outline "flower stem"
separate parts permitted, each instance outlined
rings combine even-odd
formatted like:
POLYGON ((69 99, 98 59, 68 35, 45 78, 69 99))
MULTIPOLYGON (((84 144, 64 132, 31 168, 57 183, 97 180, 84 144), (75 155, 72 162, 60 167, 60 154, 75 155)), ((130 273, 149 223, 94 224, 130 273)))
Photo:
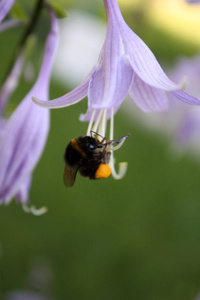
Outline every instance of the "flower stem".
POLYGON ((13 58, 9 66, 3 81, 4 82, 9 75, 14 66, 15 62, 22 51, 27 39, 34 29, 35 26, 38 20, 39 16, 44 4, 44 0, 38 0, 36 4, 34 12, 32 17, 23 34, 13 58))

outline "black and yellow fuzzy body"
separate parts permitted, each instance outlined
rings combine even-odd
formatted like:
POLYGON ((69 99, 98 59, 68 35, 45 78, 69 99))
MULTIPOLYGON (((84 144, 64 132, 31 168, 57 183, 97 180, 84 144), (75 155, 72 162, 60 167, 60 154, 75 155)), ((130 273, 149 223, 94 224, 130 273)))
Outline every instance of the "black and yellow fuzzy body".
POLYGON ((66 187, 73 186, 78 170, 81 175, 90 179, 106 178, 112 173, 107 163, 109 159, 110 153, 106 151, 107 146, 107 142, 104 138, 101 143, 97 137, 87 136, 81 136, 76 139, 72 139, 66 148, 64 156, 65 163, 64 180, 66 187))

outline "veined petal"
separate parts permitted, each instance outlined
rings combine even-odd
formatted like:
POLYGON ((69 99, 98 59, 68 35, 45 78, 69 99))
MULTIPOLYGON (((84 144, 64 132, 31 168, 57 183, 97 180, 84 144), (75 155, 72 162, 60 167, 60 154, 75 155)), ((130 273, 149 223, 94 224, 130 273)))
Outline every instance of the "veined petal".
POLYGON ((127 93, 131 83, 133 75, 133 70, 126 57, 123 46, 119 31, 113 19, 108 22, 108 26, 106 38, 103 48, 101 52, 99 61, 93 74, 92 75, 89 87, 88 94, 88 104, 89 108, 96 109, 107 109, 115 106, 123 101, 127 93))
POLYGON ((187 103, 191 105, 200 105, 200 101, 199 99, 195 97, 190 95, 184 91, 174 91, 169 93, 171 94, 175 97, 182 101, 183 102, 187 103))
POLYGON ((31 99, 32 94, 39 95, 41 94, 44 99, 48 101, 48 89, 50 77, 50 73, 57 44, 58 35, 57 37, 55 16, 53 13, 52 18, 52 27, 47 39, 43 61, 40 73, 36 82, 32 89, 27 95, 14 112, 6 124, 1 138, 0 149, 0 166, 1 170, 0 175, 0 203, 6 203, 10 202, 12 198, 20 193, 23 185, 32 172, 38 161, 41 155, 46 142, 49 128, 49 110, 43 110, 32 102, 31 99))
POLYGON ((129 93, 130 96, 137 106, 146 112, 161 111, 166 110, 168 107, 168 98, 165 91, 159 89, 151 86, 142 81, 135 73, 133 82, 130 88, 129 93))
POLYGON ((15 196, 26 178, 32 171, 40 157, 47 137, 49 126, 49 110, 42 110, 31 102, 31 98, 30 93, 18 107, 8 121, 3 135, 1 139, 0 152, 0 164, 1 168, 0 177, 0 199, 4 202, 8 202, 15 196))
POLYGON ((34 96, 32 98, 33 101, 40 106, 52 109, 60 108, 69 106, 77 103, 87 96, 89 83, 91 75, 90 73, 87 78, 77 87, 65 95, 63 96, 47 102, 48 101, 41 100, 34 96))
POLYGON ((7 14, 11 8, 15 1, 16 0, 1 0, 0 3, 0 22, 2 21, 7 14))
POLYGON ((116 0, 104 0, 105 5, 107 12, 108 18, 116 20, 121 36, 126 54, 133 69, 141 79, 151 86, 159 88, 167 91, 172 90, 179 90, 185 88, 185 83, 184 81, 178 85, 171 81, 166 75, 159 64, 151 50, 147 46, 128 26, 125 22, 122 16, 118 5, 116 0))

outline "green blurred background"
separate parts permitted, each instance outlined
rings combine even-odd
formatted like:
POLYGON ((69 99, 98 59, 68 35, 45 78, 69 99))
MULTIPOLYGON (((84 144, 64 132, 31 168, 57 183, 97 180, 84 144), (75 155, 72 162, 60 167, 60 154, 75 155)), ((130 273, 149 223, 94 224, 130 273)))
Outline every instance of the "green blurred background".
MULTIPOLYGON (((0 300, 10 291, 25 290, 37 292, 57 300, 108 299, 119 300, 124 299, 153 300, 193 300, 200 290, 200 163, 187 155, 178 160, 174 160, 167 151, 169 145, 165 136, 150 132, 134 118, 127 118, 122 109, 115 116, 115 137, 118 138, 128 132, 132 132, 132 136, 126 140, 125 144, 116 154, 117 161, 128 161, 128 172, 122 180, 117 181, 110 177, 106 180, 90 181, 78 175, 73 188, 65 188, 62 177, 64 168, 63 156, 64 150, 70 139, 86 134, 87 124, 78 121, 79 114, 86 111, 88 101, 84 100, 75 106, 51 111, 51 129, 44 153, 34 173, 30 195, 31 203, 39 207, 48 206, 48 213, 39 217, 24 213, 21 206, 14 201, 8 206, 0 206, 0 300)), ((178 55, 192 55, 199 50, 200 22, 198 27, 199 35, 191 43, 178 32, 176 36, 162 26, 157 26, 148 15, 148 8, 159 7, 158 1, 123 1, 119 2, 126 21, 144 40, 154 52, 159 60, 171 64, 178 55)), ((0 61, 1 69, 0 80, 2 80, 24 28, 20 27, 1 34, 0 61)), ((92 0, 63 2, 67 9, 76 9, 86 11, 105 20, 105 14, 102 1, 92 0)), ((44 13, 36 29, 39 40, 32 57, 36 70, 40 69, 38 56, 42 57, 42 41, 48 30, 48 18, 44 13)), ((20 85, 10 102, 9 108, 10 112, 30 89, 31 83, 27 84, 22 77, 20 85)), ((72 89, 67 83, 64 85, 55 78, 51 82, 50 99, 57 97, 72 89)), ((168 1, 162 1, 164 6, 168 1)), ((34 0, 29 3, 34 6, 34 0)), ((194 13, 188 8, 188 13, 194 13)))

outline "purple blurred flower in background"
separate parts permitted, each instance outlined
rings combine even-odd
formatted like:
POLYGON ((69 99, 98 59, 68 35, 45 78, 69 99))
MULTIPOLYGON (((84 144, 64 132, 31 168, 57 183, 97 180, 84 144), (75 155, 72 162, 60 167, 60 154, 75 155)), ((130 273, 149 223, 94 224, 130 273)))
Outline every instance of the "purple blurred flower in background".
POLYGON ((1 300, 53 300, 53 298, 45 296, 40 293, 28 291, 14 291, 9 293, 1 300))
POLYGON ((186 0, 186 2, 194 4, 192 3, 196 4, 194 3, 200 3, 200 0, 186 0))
MULTIPOLYGON (((199 140, 200 126, 200 107, 189 106, 179 103, 174 103, 171 98, 171 105, 170 110, 166 113, 167 119, 172 117, 176 119, 175 130, 175 134, 174 143, 180 150, 180 147, 187 147, 193 143, 199 140)), ((187 91, 191 94, 197 97, 200 97, 200 54, 192 58, 180 58, 171 72, 171 76, 175 81, 182 73, 187 74, 188 80, 188 86, 187 91)))
MULTIPOLYGON (((49 83, 50 80, 51 70, 58 40, 58 32, 57 23, 54 12, 51 10, 51 30, 48 35, 45 47, 43 60, 39 75, 34 85, 10 117, 8 121, 3 120, 2 115, 3 114, 2 109, 5 104, 1 106, 0 147, 0 166, 1 170, 0 175, 0 203, 9 203, 13 197, 16 197, 20 203, 27 203, 32 173, 43 151, 46 141, 49 129, 49 110, 42 110, 31 101, 32 94, 40 96, 46 100, 48 100, 49 83)), ((15 65, 9 77, 10 81, 4 84, 12 84, 13 75, 14 69, 17 73, 20 70, 15 65)), ((8 88, 4 90, 8 93, 8 88)))
POLYGON ((16 0, 1 0, 0 3, 0 22, 2 22, 2 21, 5 17, 9 11, 16 0))
MULTIPOLYGON (((91 72, 81 84, 69 93, 61 97, 48 102, 40 101, 34 93, 33 100, 38 104, 44 107, 51 108, 59 108, 75 104, 88 95, 88 109, 86 114, 80 116, 80 121, 89 121, 87 135, 89 135, 91 129, 99 133, 100 135, 105 136, 107 118, 111 118, 110 135, 110 140, 113 139, 114 124, 113 117, 128 93, 136 105, 146 112, 161 111, 168 108, 168 93, 182 101, 194 105, 200 105, 200 101, 196 98, 189 95, 185 92, 180 90, 184 88, 184 82, 177 85, 169 79, 163 71, 152 52, 140 38, 128 27, 123 18, 116 0, 104 0, 105 7, 108 21, 106 38, 97 63, 91 72), (91 125, 95 122, 93 127, 91 125)), ((115 178, 121 178, 125 172, 125 164, 122 165, 123 169, 117 175, 114 169, 114 163, 113 154, 111 153, 110 167, 115 178)))

